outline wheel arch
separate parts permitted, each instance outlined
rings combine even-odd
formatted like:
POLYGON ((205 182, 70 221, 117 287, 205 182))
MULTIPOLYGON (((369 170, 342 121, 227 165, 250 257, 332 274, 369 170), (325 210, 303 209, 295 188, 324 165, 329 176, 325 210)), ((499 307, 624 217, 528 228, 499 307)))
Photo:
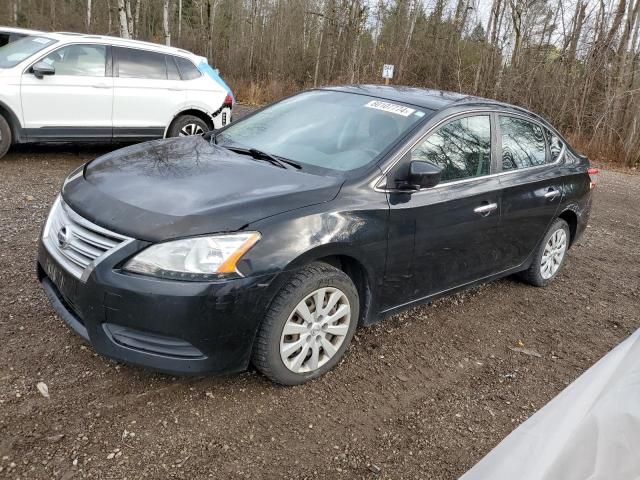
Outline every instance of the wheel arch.
POLYGON ((576 236, 578 223, 578 217, 575 211, 570 207, 562 211, 557 217, 565 221, 566 221, 569 226, 570 233, 569 246, 572 246, 574 240, 576 236))
POLYGON ((295 271, 314 262, 326 263, 345 272, 355 285, 359 295, 360 303, 360 316, 359 323, 364 326, 375 322, 375 317, 373 313, 374 299, 374 270, 358 253, 353 251, 346 245, 333 245, 322 245, 301 254, 284 269, 288 272, 295 271))
POLYGON ((164 137, 167 137, 168 133, 175 121, 177 121, 181 116, 190 115, 197 117, 204 121, 210 129, 214 128, 213 120, 210 114, 203 110, 193 107, 192 107, 181 110, 174 115, 169 125, 165 128, 164 137))
POLYGON ((21 133, 21 125, 19 120, 17 116, 10 107, 5 104, 5 103, 0 101, 0 113, 7 121, 11 130, 12 138, 12 144, 18 143, 21 138, 20 131, 21 133))

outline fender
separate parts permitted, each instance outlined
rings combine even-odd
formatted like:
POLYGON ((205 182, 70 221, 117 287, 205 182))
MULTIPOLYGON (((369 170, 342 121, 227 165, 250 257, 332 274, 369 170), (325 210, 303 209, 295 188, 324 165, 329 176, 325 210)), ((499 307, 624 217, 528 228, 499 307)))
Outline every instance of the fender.
POLYGON ((4 102, 0 100, 0 114, 3 114, 6 118, 8 122, 11 129, 12 135, 12 143, 19 143, 23 141, 22 132, 22 125, 18 117, 12 109, 4 102))
POLYGON ((163 138, 167 138, 168 129, 176 118, 186 111, 191 110, 196 110, 200 112, 208 118, 211 119, 211 123, 213 124, 213 119, 214 115, 207 111, 206 108, 200 105, 196 105, 191 103, 187 103, 182 105, 178 108, 174 110, 170 119, 166 125, 164 131, 163 138))

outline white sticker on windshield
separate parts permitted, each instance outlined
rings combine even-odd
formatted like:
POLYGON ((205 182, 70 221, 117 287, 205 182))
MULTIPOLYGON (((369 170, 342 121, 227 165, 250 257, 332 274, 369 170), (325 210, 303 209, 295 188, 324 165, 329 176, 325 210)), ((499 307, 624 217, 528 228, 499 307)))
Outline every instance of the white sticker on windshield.
POLYGON ((46 38, 36 37, 35 37, 31 40, 37 43, 43 44, 47 44, 50 43, 51 40, 46 38))
POLYGON ((377 100, 373 100, 364 105, 365 107, 372 108, 388 112, 393 113, 406 117, 412 114, 416 110, 404 106, 377 100))

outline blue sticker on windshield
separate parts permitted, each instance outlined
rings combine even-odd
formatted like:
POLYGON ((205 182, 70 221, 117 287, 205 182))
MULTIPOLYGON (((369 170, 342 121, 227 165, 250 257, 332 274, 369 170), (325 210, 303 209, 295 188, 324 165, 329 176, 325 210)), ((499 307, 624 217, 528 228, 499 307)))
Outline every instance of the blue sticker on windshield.
POLYGON ((213 69, 206 61, 203 61, 198 65, 198 69, 203 73, 207 75, 223 87, 232 98, 235 105, 235 98, 232 91, 228 86, 222 79, 219 74, 218 71, 213 69))

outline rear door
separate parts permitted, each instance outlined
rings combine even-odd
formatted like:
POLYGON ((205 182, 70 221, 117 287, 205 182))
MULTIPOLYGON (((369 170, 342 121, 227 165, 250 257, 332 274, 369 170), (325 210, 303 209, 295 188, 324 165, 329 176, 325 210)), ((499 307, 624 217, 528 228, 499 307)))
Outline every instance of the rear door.
POLYGON ((535 121, 518 116, 502 114, 498 116, 498 140, 500 144, 500 161, 498 166, 502 173, 499 176, 502 189, 502 212, 500 226, 500 254, 501 270, 516 267, 525 262, 538 244, 549 225, 556 215, 564 194, 563 183, 559 166, 561 148, 558 148, 558 140, 547 139, 548 135, 543 127, 535 121))
POLYGON ((109 46, 97 44, 72 44, 58 48, 39 60, 54 67, 56 73, 37 78, 29 68, 21 77, 21 99, 23 110, 23 122, 27 136, 31 139, 111 139, 112 122, 113 82, 111 75, 109 59, 109 46))
POLYGON ((415 160, 428 161, 443 168, 440 185, 411 193, 389 192, 390 207, 389 247, 386 283, 389 295, 385 302, 390 306, 412 301, 457 287, 495 273, 500 209, 500 182, 492 173, 491 114, 484 113, 464 116, 453 119, 421 141, 404 159, 405 163, 415 160))
POLYGON ((171 56, 156 52, 134 48, 114 47, 114 101, 113 112, 114 138, 134 138, 141 139, 162 137, 171 120, 185 102, 185 93, 174 61, 171 56))

